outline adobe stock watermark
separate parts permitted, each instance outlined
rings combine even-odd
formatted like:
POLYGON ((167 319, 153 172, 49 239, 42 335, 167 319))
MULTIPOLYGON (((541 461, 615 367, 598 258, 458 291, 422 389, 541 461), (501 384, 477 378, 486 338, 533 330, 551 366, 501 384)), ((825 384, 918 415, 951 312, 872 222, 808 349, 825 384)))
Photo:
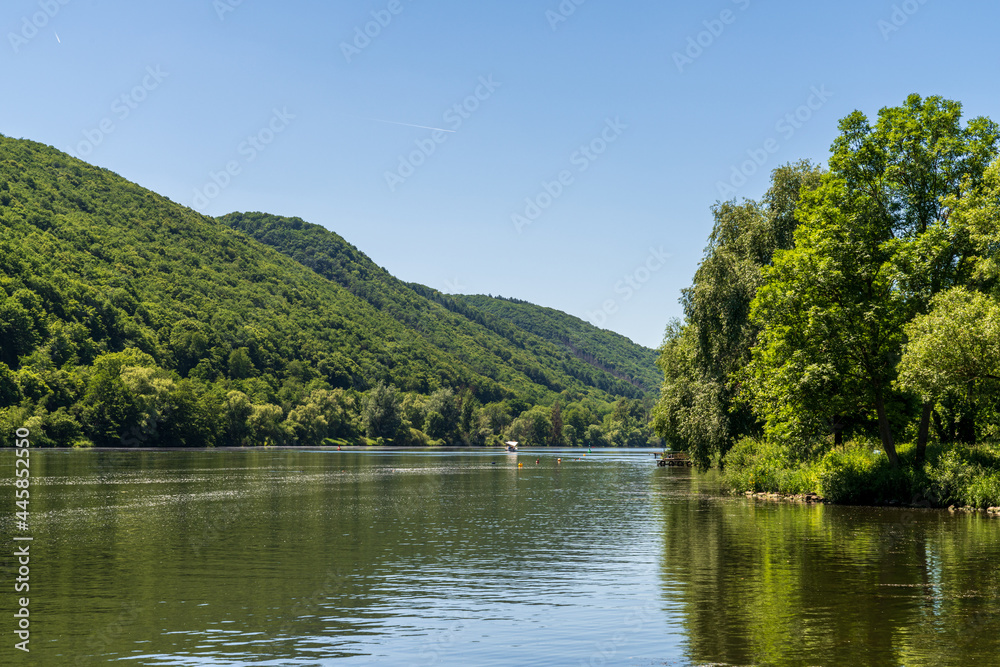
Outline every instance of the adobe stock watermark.
POLYGON ((244 0, 213 0, 213 6, 220 21, 224 21, 227 14, 234 12, 239 6, 243 4, 244 0))
POLYGON ((432 130, 431 134, 414 142, 416 148, 408 154, 398 156, 398 165, 394 171, 384 171, 384 178, 389 189, 392 193, 409 178, 415 174, 418 168, 424 165, 429 157, 437 151, 438 146, 446 142, 449 135, 457 132, 463 125, 481 106, 485 101, 489 100, 502 84, 493 80, 493 75, 479 77, 479 82, 474 91, 460 102, 449 107, 441 117, 448 129, 438 128, 424 128, 432 130))
POLYGON ((146 101, 151 93, 156 90, 170 74, 161 70, 161 66, 146 66, 145 74, 139 83, 130 90, 114 98, 110 105, 110 114, 97 123, 96 127, 82 131, 83 139, 66 152, 78 158, 85 158, 91 155, 98 146, 102 145, 105 139, 116 131, 118 123, 125 121, 142 103, 146 101))
MULTIPOLYGON (((541 188, 535 195, 525 198, 524 208, 511 214, 511 221, 518 234, 523 233, 523 228, 533 223, 565 193, 566 189, 575 183, 576 177, 572 169, 564 169, 554 176, 551 181, 542 180, 540 184, 541 188)), ((606 119, 604 127, 596 137, 589 142, 582 145, 570 156, 569 161, 579 175, 586 172, 607 150, 611 144, 616 143, 628 126, 616 117, 606 119)))
POLYGON ((786 114, 775 123, 774 130, 780 134, 781 140, 775 137, 768 138, 760 147, 747 150, 748 159, 737 165, 732 165, 728 181, 717 181, 717 189, 721 200, 730 200, 741 187, 767 163, 772 155, 776 154, 781 148, 781 141, 789 141, 825 104, 834 95, 824 85, 811 87, 809 96, 805 102, 793 111, 786 114))
POLYGON ((431 666, 439 662, 443 654, 454 651, 459 635, 466 630, 466 621, 459 620, 454 622, 445 630, 438 633, 433 640, 429 637, 424 640, 423 645, 418 654, 421 662, 416 664, 431 666))
POLYGON ((583 667, 604 667, 619 658, 618 654, 622 647, 635 641, 635 636, 645 632, 656 631, 655 624, 659 614, 658 606, 655 600, 650 599, 641 606, 632 608, 623 620, 625 625, 606 640, 594 642, 594 650, 588 661, 580 660, 579 665, 583 667))
POLYGON ((377 10, 370 12, 372 20, 355 27, 353 38, 349 41, 342 41, 339 46, 348 64, 352 62, 353 58, 359 55, 372 44, 393 21, 395 17, 401 14, 406 8, 401 0, 390 0, 384 9, 377 10))
POLYGON ((892 34, 898 31, 909 22, 910 18, 915 15, 929 0, 906 0, 903 2, 892 6, 892 11, 888 19, 881 19, 877 22, 877 26, 882 36, 884 41, 888 42, 892 34))
POLYGON ((614 286, 614 293, 620 296, 604 301, 599 309, 588 313, 588 319, 595 327, 602 328, 609 318, 618 313, 623 305, 628 302, 652 279, 653 275, 662 269, 671 255, 663 250, 662 245, 658 248, 651 246, 645 260, 633 270, 622 277, 614 286))
POLYGON ((30 16, 23 16, 19 33, 8 32, 8 39, 15 54, 37 36, 39 30, 47 26, 50 22, 60 11, 62 7, 68 5, 72 0, 39 0, 37 4, 39 10, 30 16))
POLYGON ((91 663, 100 658, 106 658, 100 654, 106 653, 113 642, 121 637, 129 629, 134 626, 144 608, 138 601, 132 600, 123 603, 117 617, 101 629, 92 634, 86 644, 86 651, 77 657, 73 663, 73 667, 82 667, 91 663))
POLYGON ((249 136, 237 146, 237 153, 242 159, 229 160, 221 171, 209 171, 209 180, 200 188, 195 188, 192 203, 192 207, 198 210, 204 209, 227 188, 231 185, 233 178, 241 174, 244 166, 254 162, 281 133, 285 131, 295 116, 285 108, 280 110, 275 108, 269 121, 260 130, 249 136))
MULTIPOLYGON (((727 27, 733 24, 737 21, 739 14, 730 9, 720 11, 718 17, 701 22, 705 29, 692 36, 688 37, 686 47, 681 51, 676 51, 671 55, 679 73, 683 73, 686 67, 690 66, 721 38, 727 27)), ((740 11, 744 11, 750 7, 752 0, 730 0, 738 7, 740 11)))
POLYGON ((562 0, 555 10, 546 10, 545 17, 554 33, 557 30, 560 24, 566 22, 576 12, 577 8, 585 4, 586 0, 562 0))

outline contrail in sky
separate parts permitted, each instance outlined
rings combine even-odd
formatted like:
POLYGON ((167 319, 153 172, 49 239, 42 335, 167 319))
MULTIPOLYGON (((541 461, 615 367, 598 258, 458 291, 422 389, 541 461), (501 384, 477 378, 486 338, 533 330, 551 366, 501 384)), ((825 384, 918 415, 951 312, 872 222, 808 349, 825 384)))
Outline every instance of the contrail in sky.
POLYGON ((393 124, 417 128, 440 131, 452 133, 456 132, 455 130, 451 130, 440 128, 393 121, 380 119, 359 117, 355 116, 353 117, 364 120, 393 124))

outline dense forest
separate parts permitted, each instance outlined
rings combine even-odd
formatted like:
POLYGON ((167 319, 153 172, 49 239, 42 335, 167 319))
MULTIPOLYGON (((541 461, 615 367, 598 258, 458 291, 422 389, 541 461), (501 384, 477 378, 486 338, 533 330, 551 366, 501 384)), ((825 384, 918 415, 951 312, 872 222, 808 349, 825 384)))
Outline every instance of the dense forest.
POLYGON ((669 325, 658 363, 665 377, 655 415, 656 428, 673 446, 687 449, 701 467, 721 466, 729 483, 739 491, 816 492, 835 501, 953 503, 981 507, 1000 504, 1000 403, 1000 168, 997 124, 981 116, 963 124, 961 104, 941 98, 912 95, 901 106, 881 109, 874 122, 858 111, 841 120, 826 169, 804 162, 782 166, 772 173, 771 187, 760 201, 719 202, 713 208, 715 222, 703 260, 682 299, 685 319, 669 325))
POLYGON ((463 299, 397 280, 333 232, 300 220, 256 213, 210 218, 42 144, 0 136, 0 426, 6 433, 25 425, 40 445, 119 446, 313 445, 332 442, 486 445, 511 437, 531 445, 642 445, 658 441, 650 426, 655 352, 556 312, 522 303, 525 316, 515 321, 492 312, 490 297, 463 299), (546 322, 557 318, 561 326, 532 325, 532 312, 546 322))

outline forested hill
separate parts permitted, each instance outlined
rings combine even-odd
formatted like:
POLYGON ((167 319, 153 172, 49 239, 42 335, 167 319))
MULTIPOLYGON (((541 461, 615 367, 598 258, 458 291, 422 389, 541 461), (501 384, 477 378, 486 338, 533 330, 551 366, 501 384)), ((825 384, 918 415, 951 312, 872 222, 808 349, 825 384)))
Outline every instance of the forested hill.
POLYGON ((571 355, 593 366, 632 383, 650 393, 655 393, 664 379, 655 364, 658 352, 634 343, 626 337, 611 331, 600 329, 583 320, 558 310, 540 306, 516 299, 479 295, 463 296, 452 297, 457 301, 538 336, 565 348, 571 355))
POLYGON ((400 321, 433 346, 468 363, 473 368, 496 380, 504 374, 502 359, 537 382, 556 391, 581 384, 617 395, 636 397, 656 392, 661 376, 655 365, 656 352, 635 344, 623 336, 598 329, 565 313, 520 302, 509 310, 487 298, 445 295, 424 285, 404 283, 390 274, 336 233, 297 218, 288 218, 260 213, 234 213, 220 218, 223 222, 288 255, 400 321))
MULTIPOLYGON (((96 168, 43 144, 0 137, 0 429, 31 425, 45 444, 91 443, 105 445, 315 444, 328 437, 378 436, 400 443, 432 440, 481 442, 505 436, 528 407, 556 405, 550 442, 562 443, 558 405, 581 404, 571 441, 588 428, 613 428, 597 424, 619 397, 645 397, 633 384, 584 362, 538 336, 469 308, 470 318, 420 294, 386 273, 336 235, 299 221, 279 219, 293 242, 300 230, 312 234, 295 253, 294 242, 284 248, 294 259, 232 227, 241 219, 249 232, 251 216, 229 216, 226 223, 190 210, 103 169, 96 168), (307 267, 309 244, 326 252, 307 267)), ((646 410, 636 400, 614 412, 623 438, 646 428, 646 410)), ((546 435, 539 421, 536 441, 546 435)))

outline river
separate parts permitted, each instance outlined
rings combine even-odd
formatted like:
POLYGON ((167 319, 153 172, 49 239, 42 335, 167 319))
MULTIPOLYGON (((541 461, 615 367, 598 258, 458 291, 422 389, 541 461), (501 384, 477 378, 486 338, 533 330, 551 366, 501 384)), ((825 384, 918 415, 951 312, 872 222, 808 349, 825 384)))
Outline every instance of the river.
POLYGON ((541 450, 512 455, 484 450, 365 451, 250 449, 243 450, 83 451, 31 450, 30 654, 14 650, 15 563, 14 452, 0 451, 3 543, 0 606, 0 663, 35 665, 418 665, 1000 665, 1000 519, 932 510, 848 507, 771 502, 720 495, 714 477, 682 468, 657 468, 649 450, 541 450))

